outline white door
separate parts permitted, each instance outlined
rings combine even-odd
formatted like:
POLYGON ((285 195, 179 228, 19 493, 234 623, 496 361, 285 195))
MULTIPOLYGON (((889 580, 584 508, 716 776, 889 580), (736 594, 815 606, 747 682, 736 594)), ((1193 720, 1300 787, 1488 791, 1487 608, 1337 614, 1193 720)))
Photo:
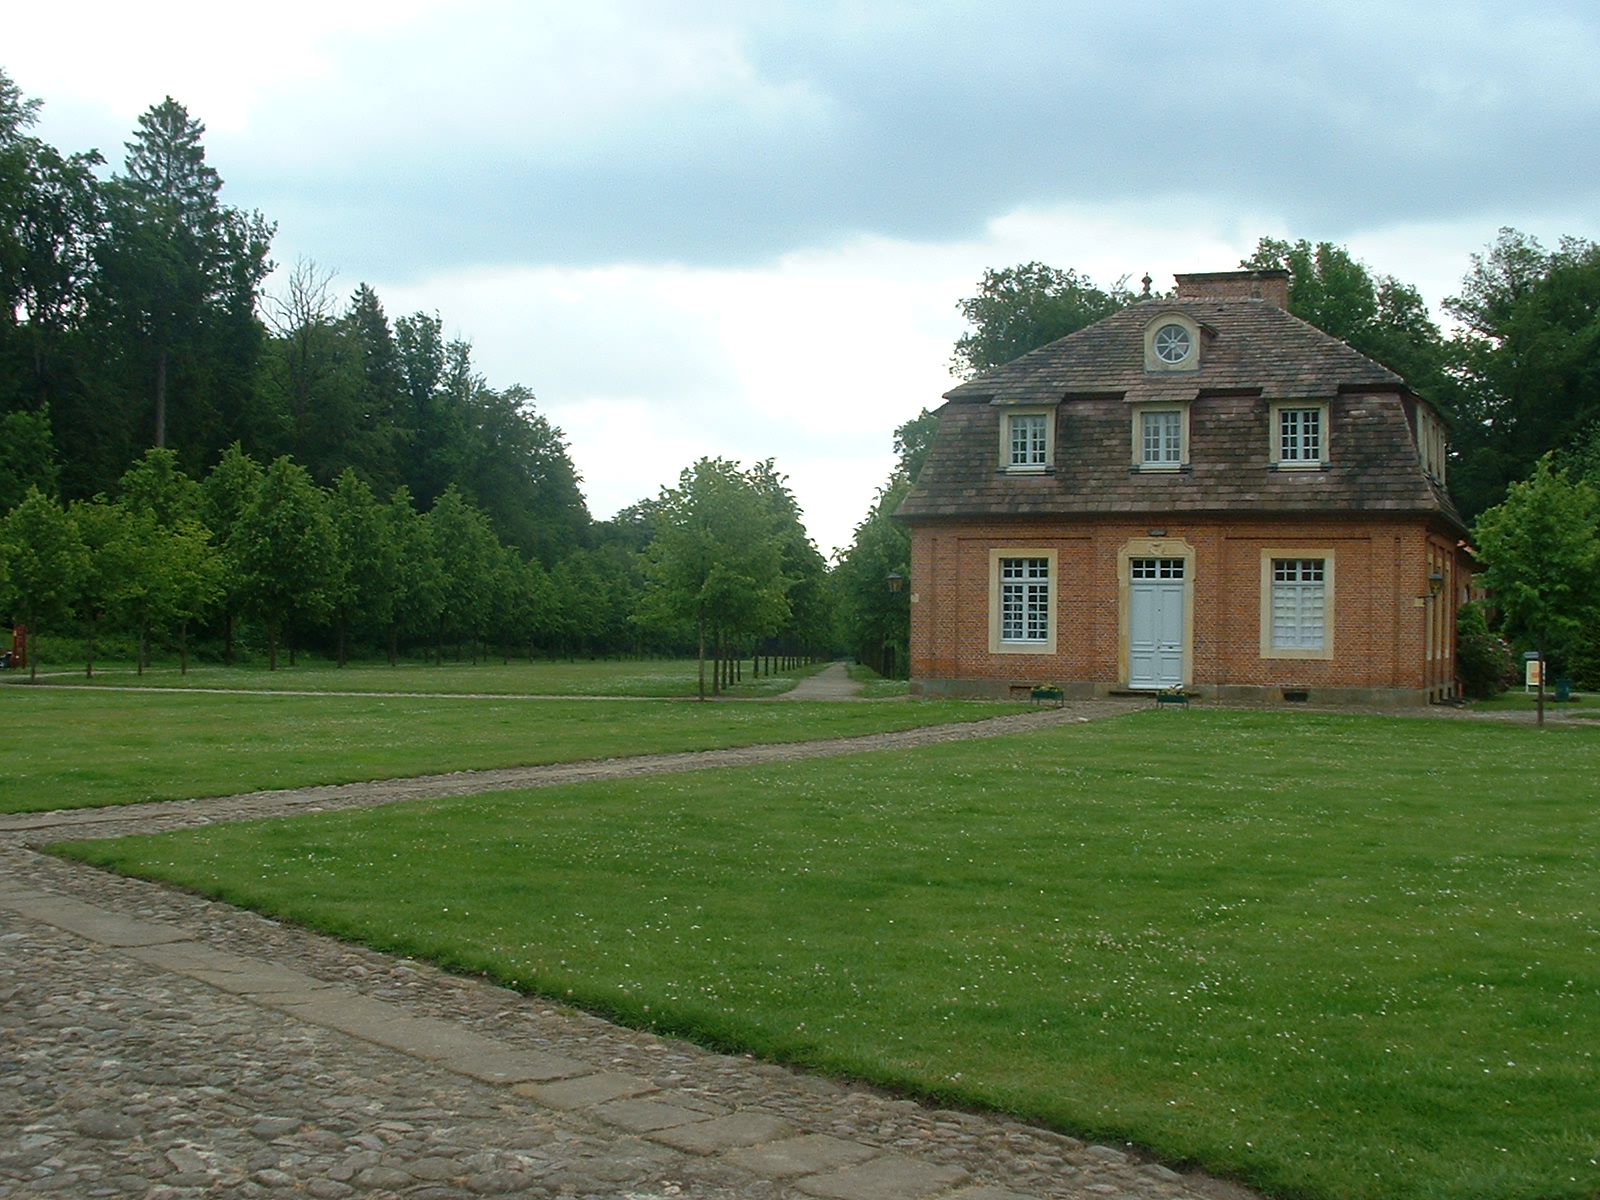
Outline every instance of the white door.
POLYGON ((1157 689, 1181 686, 1184 680, 1185 653, 1184 574, 1185 560, 1178 558, 1131 559, 1130 572, 1129 687, 1135 689, 1157 689))

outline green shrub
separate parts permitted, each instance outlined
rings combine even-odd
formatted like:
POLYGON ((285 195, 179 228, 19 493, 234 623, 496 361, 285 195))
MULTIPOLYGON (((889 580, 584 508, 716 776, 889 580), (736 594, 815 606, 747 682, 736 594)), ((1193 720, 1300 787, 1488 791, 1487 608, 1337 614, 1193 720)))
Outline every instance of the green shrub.
POLYGON ((1504 691, 1517 681, 1517 667, 1509 646, 1504 639, 1490 632, 1482 605, 1468 602, 1459 609, 1457 615, 1457 673, 1465 695, 1475 698, 1489 698, 1504 691))

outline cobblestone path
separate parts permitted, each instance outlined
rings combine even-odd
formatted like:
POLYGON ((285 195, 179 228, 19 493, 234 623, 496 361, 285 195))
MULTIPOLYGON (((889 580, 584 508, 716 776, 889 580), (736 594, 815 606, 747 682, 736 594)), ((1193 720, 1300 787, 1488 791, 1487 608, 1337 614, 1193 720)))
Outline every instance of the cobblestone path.
MULTIPOLYGON (((936 1110, 885 1094, 627 1029, 553 1004, 289 927, 227 905, 38 854, 28 843, 433 796, 644 772, 644 762, 621 760, 523 772, 489 772, 387 784, 16 818, 0 831, 0 1197, 296 1197, 436 1200, 492 1195, 632 1200, 823 1197, 839 1200, 1041 1200, 1066 1197, 1249 1200, 1242 1188, 1142 1160, 1127 1147, 1091 1145, 1002 1118, 936 1110)), ((741 761, 776 761, 997 733, 1123 711, 1100 703, 961 726, 828 743, 651 758, 652 770, 684 770, 741 761)))

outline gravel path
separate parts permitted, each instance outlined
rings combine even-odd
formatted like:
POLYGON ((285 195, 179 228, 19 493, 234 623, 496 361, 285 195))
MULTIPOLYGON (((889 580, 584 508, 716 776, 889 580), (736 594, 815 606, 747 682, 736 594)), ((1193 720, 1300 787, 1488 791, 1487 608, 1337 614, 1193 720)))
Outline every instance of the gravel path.
POLYGON ((270 921, 217 902, 40 855, 29 844, 590 779, 809 758, 988 736, 1117 715, 1135 704, 1082 704, 971 723, 824 742, 672 755, 4 818, 0 841, 0 1197, 360 1197, 441 1200, 490 1195, 634 1200, 829 1197, 841 1200, 1027 1200, 1098 1198, 1249 1200, 1242 1188, 1144 1160, 1129 1147, 1090 1145, 1006 1119, 928 1108, 864 1086, 844 1084, 619 1027, 579 1012, 270 921))

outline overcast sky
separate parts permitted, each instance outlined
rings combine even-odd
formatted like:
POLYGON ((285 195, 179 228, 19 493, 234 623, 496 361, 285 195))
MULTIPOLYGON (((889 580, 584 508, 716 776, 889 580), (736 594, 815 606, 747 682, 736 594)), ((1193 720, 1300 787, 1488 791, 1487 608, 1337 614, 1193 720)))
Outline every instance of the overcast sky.
POLYGON ((1543 237, 1600 237, 1600 15, 1593 1, 1204 3, 1083 0, 849 2, 281 0, 268 7, 154 1, 42 5, 0 0, 0 66, 45 106, 39 132, 64 150, 98 147, 117 166, 137 114, 170 93, 207 125, 208 156, 226 180, 225 200, 277 220, 276 261, 308 257, 338 272, 341 291, 370 281, 393 316, 437 310, 496 387, 523 382, 567 435, 596 517, 654 492, 699 455, 778 460, 823 551, 846 543, 892 463, 891 431, 952 385, 946 366, 962 324, 954 306, 986 268, 1036 259, 1110 280, 1234 267, 1262 235, 1336 241, 1440 302, 1502 225, 1543 237))

